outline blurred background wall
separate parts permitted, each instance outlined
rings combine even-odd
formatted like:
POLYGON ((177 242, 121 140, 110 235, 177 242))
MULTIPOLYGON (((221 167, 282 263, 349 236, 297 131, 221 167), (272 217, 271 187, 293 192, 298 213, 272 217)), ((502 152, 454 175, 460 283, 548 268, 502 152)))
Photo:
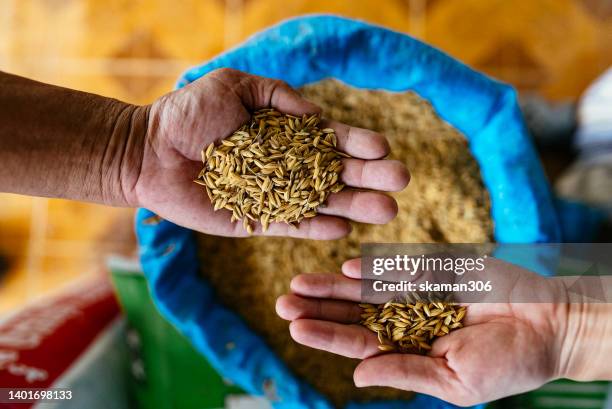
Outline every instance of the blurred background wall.
MULTIPOLYGON (((612 63, 612 0, 0 0, 0 69, 43 81, 113 97, 135 103, 147 103, 173 88, 174 81, 182 71, 235 45, 256 31, 287 18, 307 13, 334 13, 375 23, 415 36, 438 47, 475 68, 514 85, 521 91, 533 92, 553 101, 576 100, 587 85, 612 63)), ((132 211, 66 201, 22 197, 4 194, 0 196, 0 257, 4 257, 4 272, 0 280, 0 314, 74 278, 100 269, 108 252, 132 253, 134 244, 131 229, 132 211)))

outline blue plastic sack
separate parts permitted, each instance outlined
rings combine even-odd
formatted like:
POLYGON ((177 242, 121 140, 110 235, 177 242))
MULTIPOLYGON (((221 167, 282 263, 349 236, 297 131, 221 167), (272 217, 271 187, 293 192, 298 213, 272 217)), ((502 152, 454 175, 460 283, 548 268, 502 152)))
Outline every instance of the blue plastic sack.
MULTIPOLYGON (((476 72, 439 51, 408 36, 364 23, 331 16, 311 16, 288 21, 264 31, 233 50, 187 72, 177 84, 182 86, 217 68, 229 67, 260 75, 282 79, 295 87, 332 76, 355 87, 398 91, 411 90, 430 101, 440 116, 466 135, 471 150, 480 165, 482 177, 491 197, 495 239, 499 242, 555 242, 560 240, 559 226, 547 182, 526 131, 513 89, 476 72)), ((325 398, 292 374, 260 337, 250 331, 240 317, 218 303, 209 285, 198 276, 198 260, 193 232, 168 222, 149 223, 152 212, 142 209, 137 213, 136 230, 140 244, 141 260, 155 302, 162 314, 184 334, 221 374, 252 394, 263 395, 273 385, 277 408, 333 408, 325 398)), ((387 402, 349 405, 351 409, 406 408, 451 408, 456 407, 426 395, 419 395, 409 402, 387 402)))

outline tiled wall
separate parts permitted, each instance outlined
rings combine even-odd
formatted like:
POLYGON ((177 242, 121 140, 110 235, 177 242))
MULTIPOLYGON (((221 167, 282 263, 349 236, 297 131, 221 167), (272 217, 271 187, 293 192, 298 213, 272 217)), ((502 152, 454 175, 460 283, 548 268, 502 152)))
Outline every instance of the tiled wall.
MULTIPOLYGON (((366 20, 411 34, 435 45, 476 68, 516 85, 519 89, 538 92, 552 99, 577 98, 586 85, 612 62, 612 0, 149 0, 0 0, 0 69, 53 83, 106 95, 136 103, 146 103, 172 88, 174 81, 183 70, 236 44, 254 32, 288 17, 308 13, 335 13, 366 20)), ((11 270, 0 286, 0 313, 78 275, 95 269, 108 251, 129 251, 131 240, 129 219, 132 211, 71 202, 2 195, 0 199, 0 252, 12 260, 11 270)))

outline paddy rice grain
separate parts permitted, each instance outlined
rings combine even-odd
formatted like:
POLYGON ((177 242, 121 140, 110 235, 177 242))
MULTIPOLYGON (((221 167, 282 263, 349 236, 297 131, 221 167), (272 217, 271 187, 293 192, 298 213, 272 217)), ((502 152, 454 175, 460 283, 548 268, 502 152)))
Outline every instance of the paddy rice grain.
POLYGON ((217 146, 213 142, 202 151, 202 161, 204 165, 195 182, 204 186, 215 211, 225 209, 231 212, 231 221, 241 221, 246 231, 251 235, 254 222, 259 222, 264 233, 272 221, 296 225, 305 218, 315 217, 319 206, 324 205, 329 195, 341 191, 345 185, 340 182, 340 173, 343 169, 342 158, 349 156, 337 150, 337 138, 334 129, 319 127, 319 115, 304 115, 300 117, 281 113, 273 109, 261 109, 253 114, 249 123, 242 126, 217 146))
POLYGON ((362 309, 361 324, 377 334, 379 344, 378 348, 384 352, 415 353, 425 353, 430 350, 435 339, 449 334, 453 330, 463 327, 462 321, 466 313, 466 307, 443 302, 397 302, 391 301, 384 304, 359 304, 362 309))

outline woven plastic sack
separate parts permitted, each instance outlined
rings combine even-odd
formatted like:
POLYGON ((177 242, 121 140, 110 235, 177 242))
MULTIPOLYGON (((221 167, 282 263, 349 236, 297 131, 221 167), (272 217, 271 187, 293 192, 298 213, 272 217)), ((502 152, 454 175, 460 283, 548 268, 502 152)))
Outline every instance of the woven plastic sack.
MULTIPOLYGON (((482 177, 491 197, 495 239, 500 243, 559 242, 560 232, 548 185, 530 141, 512 88, 487 78, 441 52, 406 35, 364 23, 331 16, 309 16, 288 21, 261 32, 233 50, 187 72, 178 82, 179 88, 217 68, 229 67, 264 76, 281 79, 296 87, 331 76, 355 87, 399 91, 412 90, 430 102, 441 117, 466 135, 472 153, 480 165, 482 177)), ((261 338, 249 330, 241 318, 217 302, 210 286, 198 276, 198 260, 193 232, 165 221, 151 223, 153 214, 143 208, 137 214, 136 229, 140 244, 141 260, 156 304, 162 314, 182 332, 222 375, 254 395, 272 394, 277 398, 273 403, 276 408, 333 408, 324 397, 293 375, 261 338)), ((409 402, 352 403, 347 406, 354 409, 400 408, 451 408, 455 406, 425 395, 419 395, 409 402)))

